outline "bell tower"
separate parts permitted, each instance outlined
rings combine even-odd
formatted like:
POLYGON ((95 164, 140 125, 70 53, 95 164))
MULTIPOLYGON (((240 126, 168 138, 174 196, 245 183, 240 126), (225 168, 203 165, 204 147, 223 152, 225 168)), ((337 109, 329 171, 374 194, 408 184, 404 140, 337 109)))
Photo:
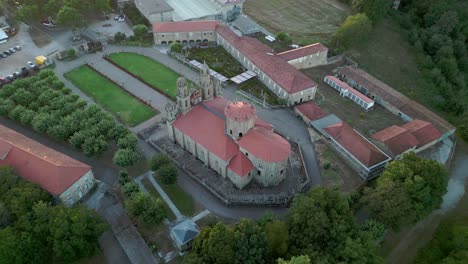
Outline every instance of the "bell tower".
POLYGON ((180 113, 185 114, 191 109, 190 94, 186 79, 183 77, 179 77, 177 80, 177 106, 180 112, 180 113))
POLYGON ((201 86, 203 100, 205 101, 213 99, 214 95, 214 83, 210 74, 208 65, 207 65, 205 61, 201 69, 200 76, 200 88, 201 86))

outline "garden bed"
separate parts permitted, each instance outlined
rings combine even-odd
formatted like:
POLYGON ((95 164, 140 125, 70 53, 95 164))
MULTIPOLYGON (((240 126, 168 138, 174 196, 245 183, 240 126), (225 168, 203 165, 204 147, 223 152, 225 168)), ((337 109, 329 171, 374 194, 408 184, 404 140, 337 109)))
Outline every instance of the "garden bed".
POLYGON ((123 122, 131 126, 135 126, 147 120, 156 114, 156 111, 141 102, 136 98, 129 94, 124 89, 113 83, 96 71, 87 65, 83 65, 65 74, 65 77, 86 94, 109 111, 115 115, 123 122))
POLYGON ((134 53, 126 52, 121 52, 119 53, 115 53, 103 58, 137 79, 171 99, 176 99, 177 88, 176 84, 179 74, 178 74, 164 65, 146 56, 134 53))
POLYGON ((192 48, 187 51, 187 60, 196 60, 201 63, 206 62, 208 67, 226 77, 231 78, 244 72, 245 70, 242 65, 221 47, 215 47, 211 48, 192 48))
POLYGON ((266 103, 267 103, 274 106, 279 105, 285 105, 286 101, 285 100, 280 98, 271 91, 262 83, 257 79, 255 78, 247 81, 239 85, 239 89, 245 91, 259 99, 259 100, 263 102, 264 98, 265 95, 266 97, 266 103))

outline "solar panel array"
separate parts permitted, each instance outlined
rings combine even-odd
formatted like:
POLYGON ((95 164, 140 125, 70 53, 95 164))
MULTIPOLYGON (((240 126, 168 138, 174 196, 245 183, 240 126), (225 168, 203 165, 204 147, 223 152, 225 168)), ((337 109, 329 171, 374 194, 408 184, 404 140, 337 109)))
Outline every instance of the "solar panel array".
POLYGON ((239 84, 244 82, 258 75, 254 72, 249 70, 230 79, 234 82, 234 83, 239 84))
MULTIPOLYGON (((220 74, 213 70, 209 69, 209 74, 215 78, 222 82, 226 82, 228 79, 228 78, 220 74)), ((203 65, 203 64, 195 60, 193 60, 189 62, 191 65, 199 69, 202 69, 203 65)))

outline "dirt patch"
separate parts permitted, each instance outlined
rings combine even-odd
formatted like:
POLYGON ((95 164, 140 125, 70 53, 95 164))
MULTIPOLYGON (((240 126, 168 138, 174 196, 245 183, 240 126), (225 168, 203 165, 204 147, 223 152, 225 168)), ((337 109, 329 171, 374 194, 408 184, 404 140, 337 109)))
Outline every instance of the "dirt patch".
POLYGON ((317 141, 314 145, 315 145, 315 151, 317 155, 318 159, 323 182, 324 185, 330 187, 338 187, 341 191, 349 193, 358 189, 358 187, 362 185, 364 181, 354 171, 354 170, 347 165, 327 144, 321 141, 317 141))
POLYGON ((250 0, 245 2, 244 7, 244 12, 256 20, 261 25, 273 33, 284 31, 290 33, 296 40, 321 38, 336 31, 339 26, 350 13, 350 8, 336 0, 296 0, 292 1, 276 0, 250 0))
POLYGON ((36 45, 37 47, 41 48, 47 45, 51 42, 51 39, 45 34, 40 31, 34 27, 30 27, 29 32, 31 36, 32 40, 36 45))

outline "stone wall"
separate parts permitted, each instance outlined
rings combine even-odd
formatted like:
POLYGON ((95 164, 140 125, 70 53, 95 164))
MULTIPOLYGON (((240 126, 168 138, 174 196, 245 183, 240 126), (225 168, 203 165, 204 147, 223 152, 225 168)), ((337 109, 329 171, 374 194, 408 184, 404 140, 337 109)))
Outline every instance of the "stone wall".
POLYGON ((61 194, 59 195, 59 199, 67 206, 71 206, 78 202, 83 197, 94 187, 95 183, 95 181, 92 170, 90 170, 72 185, 61 194))

